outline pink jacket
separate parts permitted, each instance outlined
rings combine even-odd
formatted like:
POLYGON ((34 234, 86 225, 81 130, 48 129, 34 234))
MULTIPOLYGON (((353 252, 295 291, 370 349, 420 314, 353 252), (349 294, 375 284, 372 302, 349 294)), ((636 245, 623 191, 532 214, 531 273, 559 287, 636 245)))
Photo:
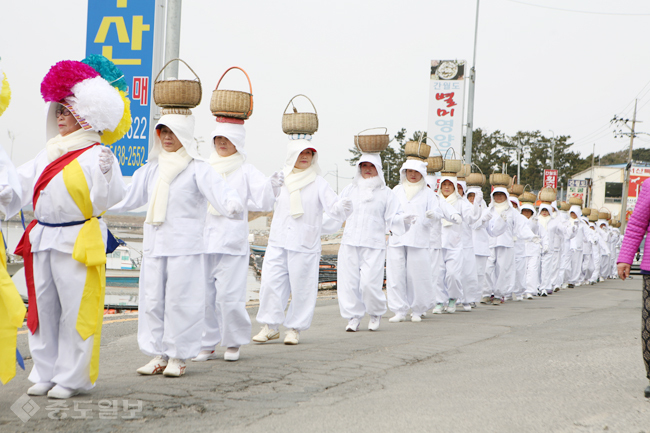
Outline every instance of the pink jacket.
MULTIPOLYGON (((638 250, 639 246, 645 235, 650 229, 650 178, 643 182, 643 183, 633 212, 627 225, 620 252, 616 263, 625 263, 632 264, 635 255, 638 250)), ((642 270, 650 271, 650 245, 646 243, 644 248, 644 252, 642 262, 640 266, 642 270)))

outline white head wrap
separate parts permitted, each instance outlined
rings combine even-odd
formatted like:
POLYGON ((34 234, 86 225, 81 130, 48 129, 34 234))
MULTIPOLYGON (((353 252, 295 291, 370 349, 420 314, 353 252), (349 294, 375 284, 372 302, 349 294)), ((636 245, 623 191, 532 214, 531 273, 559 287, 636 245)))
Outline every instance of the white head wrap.
POLYGON ((287 148, 287 156, 283 170, 285 177, 285 184, 288 189, 290 196, 290 213, 294 219, 304 215, 300 193, 301 189, 313 182, 320 173, 320 169, 318 165, 318 153, 311 141, 305 138, 298 139, 290 139, 287 148), (313 155, 311 165, 309 168, 303 170, 294 168, 301 152, 306 149, 313 149, 313 155))

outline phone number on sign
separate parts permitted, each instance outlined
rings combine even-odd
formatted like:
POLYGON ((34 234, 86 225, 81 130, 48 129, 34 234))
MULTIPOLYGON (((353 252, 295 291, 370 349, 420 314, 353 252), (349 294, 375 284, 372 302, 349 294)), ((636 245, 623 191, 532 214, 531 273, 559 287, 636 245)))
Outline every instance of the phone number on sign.
POLYGON ((144 165, 145 161, 146 149, 144 146, 115 146, 113 150, 121 166, 140 166, 144 165))

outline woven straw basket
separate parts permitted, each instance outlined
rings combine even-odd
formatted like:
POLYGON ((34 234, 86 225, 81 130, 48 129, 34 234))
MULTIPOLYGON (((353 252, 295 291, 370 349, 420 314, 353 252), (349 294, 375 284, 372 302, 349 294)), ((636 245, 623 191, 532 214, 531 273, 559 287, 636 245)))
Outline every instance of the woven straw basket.
POLYGON ((384 151, 388 147, 390 140, 389 135, 386 133, 388 128, 372 128, 359 132, 354 138, 354 143, 358 150, 365 153, 376 153, 384 151), (371 135, 369 134, 365 135, 361 135, 362 133, 375 129, 383 129, 385 134, 371 135))
POLYGON ((445 153, 444 157, 443 167, 442 171, 449 173, 456 173, 456 176, 463 168, 463 163, 461 159, 456 159, 456 154, 454 148, 448 148, 445 153), (451 149, 455 158, 452 159, 448 158, 447 155, 451 149))
POLYGON ((466 182, 468 186, 482 186, 484 185, 486 181, 486 177, 482 172, 478 166, 472 162, 471 166, 472 165, 479 169, 480 173, 469 173, 466 178, 466 182))
POLYGON ((599 219, 609 220, 611 217, 610 211, 603 207, 602 208, 598 210, 598 215, 599 219), (604 209, 604 212, 601 211, 604 209))
POLYGON ((569 211, 571 206, 571 204, 566 202, 561 202, 559 208, 560 210, 565 211, 569 211))
POLYGON ((583 216, 589 216, 591 214, 591 210, 593 209, 589 208, 583 208, 582 211, 583 216))
POLYGON ((471 175, 471 164, 462 164, 461 170, 459 170, 458 175, 458 177, 466 178, 470 173, 471 175))
POLYGON ((305 95, 300 94, 292 97, 284 111, 282 122, 282 128, 284 133, 289 134, 314 134, 319 128, 317 111, 312 101, 305 95), (297 96, 302 96, 308 99, 314 109, 314 113, 302 113, 298 112, 294 105, 293 109, 293 113, 285 113, 289 106, 289 105, 293 105, 292 102, 297 96))
POLYGON ((166 107, 161 109, 161 115, 175 114, 184 115, 192 115, 192 111, 188 108, 170 107, 166 107))
POLYGON ((489 177, 489 181, 491 185, 497 187, 495 186, 507 187, 510 185, 511 181, 511 177, 508 175, 504 173, 492 173, 489 177))
POLYGON ((200 104, 202 96, 202 90, 201 83, 199 78, 189 65, 181 59, 172 59, 160 70, 154 81, 153 95, 155 103, 161 107, 194 108, 200 104), (158 80, 164 69, 173 61, 179 61, 186 65, 195 76, 196 80, 158 80))
POLYGON ((408 141, 405 146, 405 154, 408 158, 408 156, 413 156, 425 159, 428 158, 431 150, 431 146, 430 146, 425 143, 424 144, 420 138, 420 141, 408 141))
POLYGON ((438 155, 439 156, 428 157, 427 160, 427 172, 430 173, 435 173, 439 171, 443 168, 443 160, 442 156, 438 155))
POLYGON ((220 78, 212 95, 210 103, 210 110, 214 116, 221 116, 242 119, 247 119, 252 115, 253 109, 253 104, 252 85, 249 76, 242 68, 234 66, 227 69, 220 78), (230 90, 220 90, 219 85, 226 74, 233 69, 240 69, 245 75, 249 84, 249 93, 240 91, 230 90))
POLYGON ((529 192, 525 191, 527 192, 524 192, 518 197, 521 202, 524 202, 535 203, 537 198, 534 193, 529 192))
POLYGON ((524 186, 520 184, 513 184, 508 190, 510 194, 514 194, 518 196, 524 193, 524 186))
POLYGON ((414 160, 421 161, 426 163, 427 160, 425 158, 421 158, 416 156, 407 156, 406 159, 409 160, 414 160))
POLYGON ((557 197, 557 193, 553 188, 549 188, 545 187, 540 190, 539 195, 539 199, 544 202, 550 202, 548 203, 555 201, 557 197))
POLYGON ((599 217, 598 212, 596 209, 591 209, 591 212, 588 218, 590 222, 595 222, 597 221, 599 217))
POLYGON ((570 197, 569 200, 569 204, 572 205, 582 206, 583 205, 583 201, 581 198, 577 197, 570 197))

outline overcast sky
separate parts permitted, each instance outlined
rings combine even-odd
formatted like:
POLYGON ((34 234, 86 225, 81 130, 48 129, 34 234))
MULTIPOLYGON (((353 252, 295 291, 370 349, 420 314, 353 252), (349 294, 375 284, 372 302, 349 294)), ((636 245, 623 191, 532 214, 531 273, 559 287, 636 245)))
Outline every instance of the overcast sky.
MULTIPOLYGON (((354 173, 346 160, 356 132, 375 126, 386 126, 391 135, 404 127, 410 132, 427 129, 430 60, 439 59, 472 59, 476 0, 391 1, 330 0, 326 2, 275 0, 221 1, 183 0, 180 55, 201 76, 204 92, 202 105, 193 110, 197 118, 196 136, 208 136, 215 122, 208 109, 211 92, 223 71, 234 64, 245 68, 252 78, 255 103, 253 117, 246 122, 248 160, 268 175, 281 168, 285 157, 286 138, 281 129, 282 111, 293 94, 306 93, 317 106, 321 126, 315 137, 320 147, 320 165, 324 172, 339 170, 339 190, 354 173)), ((650 131, 650 2, 641 0, 481 0, 476 65, 477 71, 475 125, 490 132, 499 129, 510 135, 520 130, 539 130, 546 135, 571 135, 575 150, 586 156, 596 143, 596 155, 626 148, 630 139, 614 139, 609 121, 616 114, 631 118, 634 98, 639 96, 639 131, 650 131)), ((12 103, 0 120, 0 143, 11 153, 8 129, 14 133, 13 161, 18 165, 34 157, 44 145, 44 116, 39 84, 51 65, 62 59, 82 60, 85 56, 87 2, 83 0, 34 0, 5 2, 0 9, 0 57, 12 89, 12 103)), ((242 88, 245 80, 233 74, 228 83, 232 87, 242 88)), ((650 135, 635 139, 635 147, 650 147, 650 135)), ((325 176, 335 186, 335 176, 325 176)))

